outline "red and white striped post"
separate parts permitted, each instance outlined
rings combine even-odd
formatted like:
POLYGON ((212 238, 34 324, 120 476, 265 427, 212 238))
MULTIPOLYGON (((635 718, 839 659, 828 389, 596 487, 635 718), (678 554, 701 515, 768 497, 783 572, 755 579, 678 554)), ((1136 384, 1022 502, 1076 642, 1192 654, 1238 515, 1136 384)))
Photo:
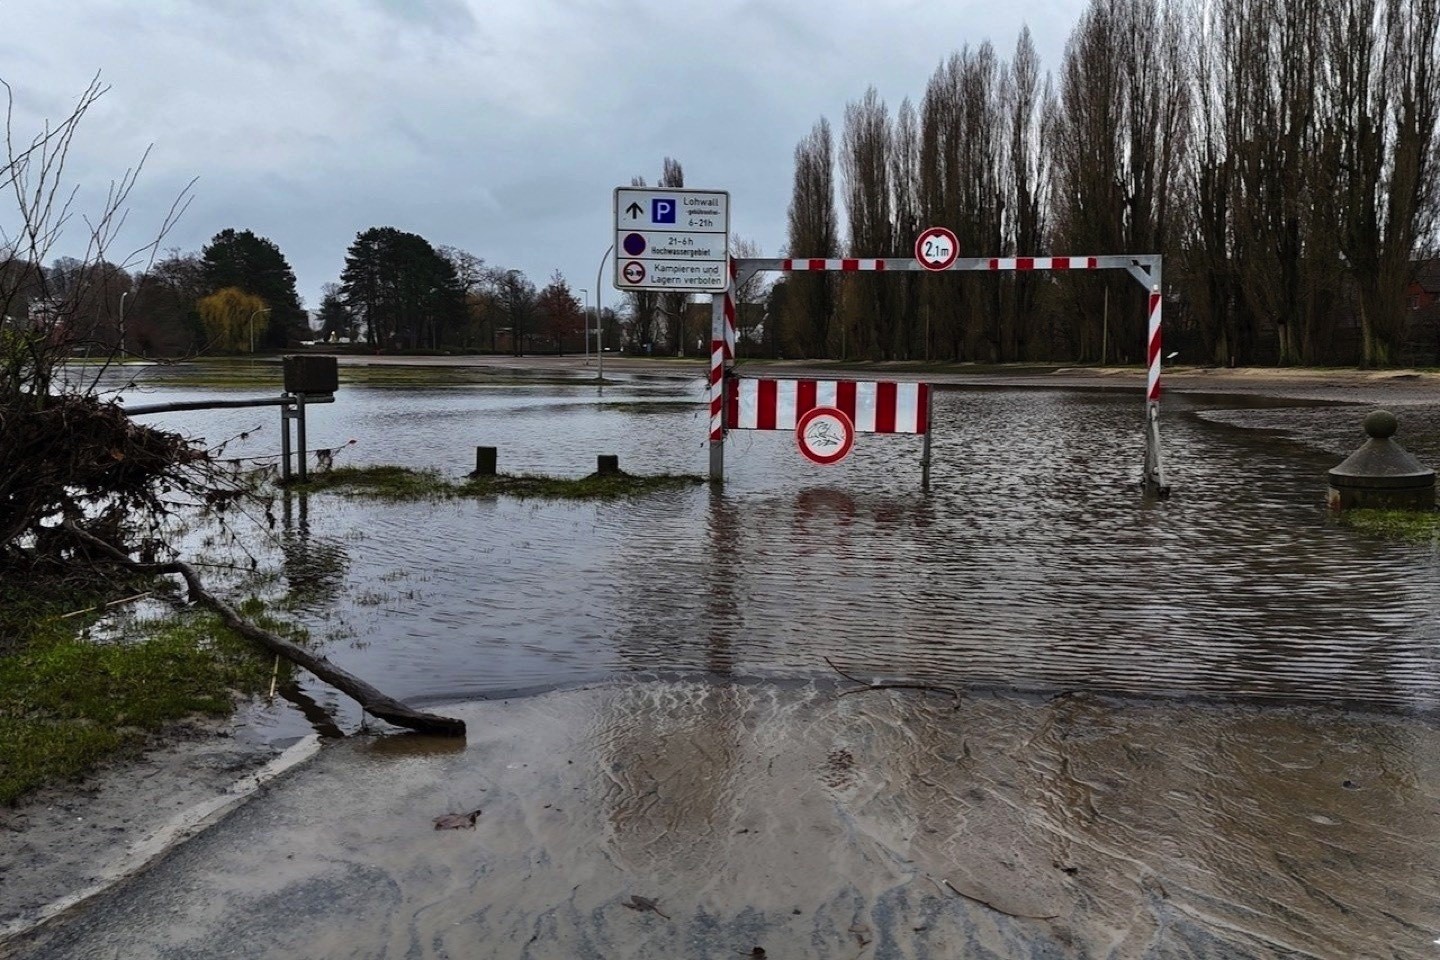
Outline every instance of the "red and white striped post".
POLYGON ((728 426, 725 422, 725 379, 727 371, 733 365, 735 349, 735 308, 733 296, 736 284, 738 262, 732 257, 728 264, 729 277, 727 287, 723 293, 712 294, 712 329, 709 383, 710 416, 709 429, 710 455, 710 479, 716 481, 723 480, 724 466, 724 445, 725 433, 728 426))
POLYGON ((1163 498, 1169 495, 1169 486, 1165 476, 1159 437, 1159 408, 1161 391, 1163 290, 1161 259, 1157 256, 1149 266, 1147 349, 1147 369, 1144 473, 1142 482, 1145 489, 1163 498))

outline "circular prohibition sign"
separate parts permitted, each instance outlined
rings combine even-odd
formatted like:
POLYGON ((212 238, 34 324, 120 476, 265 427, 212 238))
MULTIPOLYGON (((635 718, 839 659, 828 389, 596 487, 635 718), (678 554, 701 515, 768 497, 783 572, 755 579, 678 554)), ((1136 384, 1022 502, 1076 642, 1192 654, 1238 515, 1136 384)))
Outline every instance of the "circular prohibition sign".
POLYGON ((914 254, 916 260, 927 270, 938 271, 947 270, 957 259, 959 252, 959 244, 955 234, 949 229, 942 227, 928 227, 916 239, 914 254))
POLYGON ((855 429, 852 421, 842 410, 832 407, 815 407, 803 414, 798 421, 795 430, 796 441, 800 451, 806 458, 819 465, 833 465, 843 460, 854 449, 855 429))

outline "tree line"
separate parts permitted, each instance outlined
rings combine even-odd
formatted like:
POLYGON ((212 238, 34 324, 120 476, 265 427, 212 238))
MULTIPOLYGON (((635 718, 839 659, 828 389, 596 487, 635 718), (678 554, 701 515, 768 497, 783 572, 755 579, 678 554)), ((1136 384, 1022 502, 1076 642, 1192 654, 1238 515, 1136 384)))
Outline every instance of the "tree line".
MULTIPOLYGON (((952 54, 936 68, 917 104, 906 98, 893 113, 873 88, 846 107, 838 139, 823 117, 796 146, 787 254, 796 257, 910 257, 917 232, 932 224, 955 231, 964 256, 1164 254, 1167 335, 1195 362, 1284 364, 1440 362, 1440 327, 1422 327, 1410 293, 1419 265, 1434 250, 1440 193, 1436 186, 1439 0, 1092 0, 1071 33, 1057 75, 1044 74, 1027 28, 1007 62, 987 43, 952 54)), ((1146 314, 1141 287, 1124 274, 796 274, 773 285, 766 298, 767 345, 777 353, 854 358, 984 361, 1140 359, 1146 314)))
MULTIPOLYGON (((339 281, 325 285, 314 328, 297 292, 295 275, 278 244, 249 230, 222 229, 198 252, 171 251, 134 271, 101 258, 58 257, 48 265, 0 248, 1 328, 41 330, 100 356, 117 350, 131 355, 165 357, 280 349, 306 340, 347 341, 387 350, 505 350, 520 353, 579 349, 587 325, 585 310, 558 271, 541 290, 519 270, 487 265, 483 259, 456 247, 434 246, 422 237, 390 227, 376 227, 360 232, 349 248, 339 281)), ((607 311, 608 332, 613 336, 617 320, 607 311)))

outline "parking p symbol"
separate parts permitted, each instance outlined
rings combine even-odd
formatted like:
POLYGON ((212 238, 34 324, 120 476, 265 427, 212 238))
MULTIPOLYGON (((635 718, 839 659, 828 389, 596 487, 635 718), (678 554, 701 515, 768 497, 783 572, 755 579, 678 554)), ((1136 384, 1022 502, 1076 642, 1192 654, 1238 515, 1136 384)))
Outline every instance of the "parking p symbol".
POLYGON ((672 199, 652 199, 652 223, 676 223, 676 202, 672 199))

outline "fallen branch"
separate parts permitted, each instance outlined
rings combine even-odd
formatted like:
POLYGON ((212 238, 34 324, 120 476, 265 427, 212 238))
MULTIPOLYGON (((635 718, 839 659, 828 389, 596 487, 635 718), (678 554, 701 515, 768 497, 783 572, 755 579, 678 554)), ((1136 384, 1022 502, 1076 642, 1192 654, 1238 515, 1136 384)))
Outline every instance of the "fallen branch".
POLYGON ((111 545, 67 521, 63 526, 76 539, 137 573, 149 575, 175 574, 185 580, 191 600, 203 604, 216 612, 227 626, 270 651, 307 670, 322 680, 356 700, 366 712, 395 725, 422 732, 463 737, 466 728, 463 721, 418 711, 386 695, 366 682, 341 669, 324 657, 313 653, 294 643, 243 618, 231 605, 208 591, 193 568, 185 562, 140 563, 111 545))
POLYGON ((916 690, 946 694, 954 698, 956 710, 961 702, 961 694, 956 689, 946 686, 914 682, 868 683, 844 671, 828 658, 824 657, 826 663, 841 676, 862 686, 855 689, 842 691, 839 696, 844 696, 876 690, 916 690))
POLYGON ((58 619, 68 619, 88 613, 96 612, 151 596, 151 591, 142 593, 111 601, 98 606, 75 611, 61 615, 58 619))

